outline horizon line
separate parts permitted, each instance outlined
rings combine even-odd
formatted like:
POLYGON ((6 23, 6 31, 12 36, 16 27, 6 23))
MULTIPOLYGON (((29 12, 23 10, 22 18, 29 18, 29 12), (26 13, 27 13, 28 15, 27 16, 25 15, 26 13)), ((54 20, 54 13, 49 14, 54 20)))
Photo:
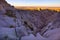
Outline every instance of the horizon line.
POLYGON ((60 6, 22 6, 18 5, 20 6, 13 6, 16 7, 56 7, 60 8, 60 6))

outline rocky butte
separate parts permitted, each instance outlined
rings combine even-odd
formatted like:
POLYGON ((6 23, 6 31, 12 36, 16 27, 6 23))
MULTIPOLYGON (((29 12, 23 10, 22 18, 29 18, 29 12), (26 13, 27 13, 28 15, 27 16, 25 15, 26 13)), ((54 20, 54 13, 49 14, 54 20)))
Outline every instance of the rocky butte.
POLYGON ((60 12, 58 12, 54 10, 45 9, 43 10, 37 11, 39 10, 20 10, 22 9, 19 10, 15 8, 13 7, 15 6, 12 6, 9 4, 4 0, 0 0, 0 40, 60 40, 60 12))

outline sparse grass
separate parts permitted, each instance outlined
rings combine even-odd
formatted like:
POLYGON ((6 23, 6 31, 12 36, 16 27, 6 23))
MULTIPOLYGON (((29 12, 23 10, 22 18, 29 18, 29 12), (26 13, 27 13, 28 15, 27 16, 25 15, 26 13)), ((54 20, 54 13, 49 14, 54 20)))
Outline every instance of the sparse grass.
POLYGON ((16 15, 14 14, 13 13, 11 10, 6 10, 8 11, 4 14, 10 17, 16 18, 16 15))
POLYGON ((26 21, 24 21, 24 25, 30 28, 31 32, 32 31, 34 30, 32 26, 31 28, 31 24, 30 26, 26 21))
POLYGON ((12 26, 11 24, 10 28, 14 28, 13 24, 12 26))
POLYGON ((8 36, 6 36, 8 35, 4 36, 4 40, 8 40, 8 36))

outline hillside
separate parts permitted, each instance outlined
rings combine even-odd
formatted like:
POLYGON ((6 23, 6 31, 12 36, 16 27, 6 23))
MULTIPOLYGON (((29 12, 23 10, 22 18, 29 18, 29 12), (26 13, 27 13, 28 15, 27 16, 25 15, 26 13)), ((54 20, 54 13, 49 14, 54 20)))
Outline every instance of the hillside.
MULTIPOLYGON (((47 9, 40 10, 42 9, 39 10, 41 11, 35 10, 35 7, 34 10, 30 10, 29 8, 29 10, 23 9, 18 9, 13 6, 12 6, 9 4, 4 0, 0 0, 0 40, 56 40, 60 39, 59 37, 60 35, 60 11, 59 11, 47 9)), ((58 8, 59 10, 60 10, 60 8, 58 8)), ((21 7, 20 6, 20 8, 21 8, 21 7)))

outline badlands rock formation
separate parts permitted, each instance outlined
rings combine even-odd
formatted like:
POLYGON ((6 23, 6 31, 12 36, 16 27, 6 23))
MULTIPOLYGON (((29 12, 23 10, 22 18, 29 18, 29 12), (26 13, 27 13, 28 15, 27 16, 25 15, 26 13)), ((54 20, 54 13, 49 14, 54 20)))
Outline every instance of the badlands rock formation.
POLYGON ((60 32, 60 12, 54 11, 56 10, 51 10, 47 9, 38 11, 36 10, 31 11, 33 10, 19 10, 15 8, 9 4, 4 0, 0 0, 0 40, 59 40, 60 32), (57 34, 54 34, 55 33, 57 34), (53 34, 55 35, 52 35, 53 34), (53 38, 52 39, 52 37, 53 37, 53 38))

